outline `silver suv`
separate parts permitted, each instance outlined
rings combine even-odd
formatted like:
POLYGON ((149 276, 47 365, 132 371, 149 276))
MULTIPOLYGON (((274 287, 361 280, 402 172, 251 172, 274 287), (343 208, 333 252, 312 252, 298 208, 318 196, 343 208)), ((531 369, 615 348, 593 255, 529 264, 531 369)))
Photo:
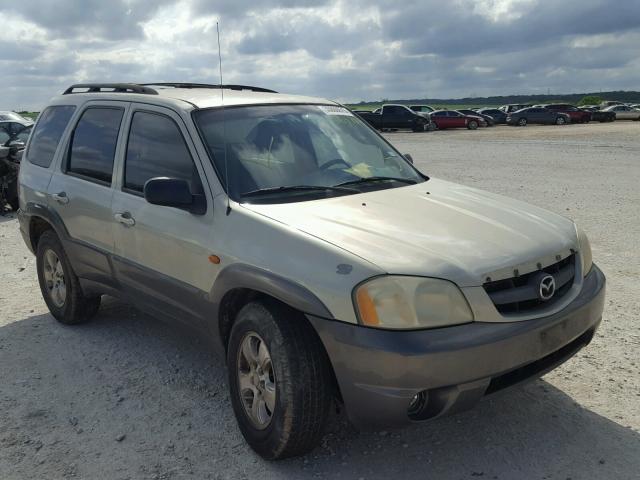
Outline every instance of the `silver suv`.
POLYGON ((119 296, 153 315, 177 319, 205 332, 228 365, 230 396, 239 427, 249 444, 264 458, 275 459, 306 453, 319 442, 333 403, 341 404, 356 427, 379 428, 421 421, 468 408, 487 395, 552 370, 590 342, 602 318, 605 278, 593 263, 588 239, 568 218, 510 199, 426 176, 370 127, 342 106, 326 100, 278 94, 262 88, 187 84, 105 84, 72 86, 41 113, 27 147, 20 173, 20 227, 26 243, 35 254, 41 291, 53 317, 68 325, 86 321, 97 312, 102 294, 119 296))

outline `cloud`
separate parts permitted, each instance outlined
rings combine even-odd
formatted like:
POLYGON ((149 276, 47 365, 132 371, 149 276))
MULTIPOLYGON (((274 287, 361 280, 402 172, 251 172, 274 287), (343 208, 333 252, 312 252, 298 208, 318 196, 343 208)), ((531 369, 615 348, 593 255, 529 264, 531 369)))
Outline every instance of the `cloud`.
POLYGON ((556 92, 636 88, 640 62, 637 46, 640 39, 640 3, 599 0, 566 0, 560 3, 543 0, 408 0, 400 3, 395 0, 238 0, 231 2, 203 0, 116 0, 110 1, 32 0, 23 3, 3 2, 0 11, 4 26, 0 31, 0 109, 19 108, 41 109, 48 99, 72 83, 90 81, 190 81, 216 83, 218 79, 216 22, 220 22, 224 77, 226 82, 260 85, 282 91, 327 97, 343 101, 390 98, 451 97, 498 94, 556 92))

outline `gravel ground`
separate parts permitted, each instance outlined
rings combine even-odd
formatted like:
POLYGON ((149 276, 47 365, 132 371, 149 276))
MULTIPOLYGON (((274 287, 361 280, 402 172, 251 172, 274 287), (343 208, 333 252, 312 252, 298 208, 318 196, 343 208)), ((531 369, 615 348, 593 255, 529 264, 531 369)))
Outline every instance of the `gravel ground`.
POLYGON ((236 427, 227 392, 224 369, 200 338, 175 326, 161 323, 118 301, 107 299, 94 322, 77 328, 58 325, 47 312, 37 285, 34 259, 23 244, 15 218, 0 216, 0 475, 3 480, 46 478, 118 479, 313 478, 420 478, 457 479, 481 477, 492 479, 639 479, 640 473, 640 325, 637 316, 640 305, 640 123, 617 123, 556 127, 496 128, 473 131, 449 131, 429 133, 390 133, 386 137, 403 151, 409 153, 425 173, 525 200, 574 219, 590 234, 595 260, 608 276, 608 294, 603 324, 592 344, 563 366, 537 381, 487 399, 472 411, 397 431, 358 434, 337 414, 321 446, 307 457, 276 463, 266 463, 248 449, 236 427))

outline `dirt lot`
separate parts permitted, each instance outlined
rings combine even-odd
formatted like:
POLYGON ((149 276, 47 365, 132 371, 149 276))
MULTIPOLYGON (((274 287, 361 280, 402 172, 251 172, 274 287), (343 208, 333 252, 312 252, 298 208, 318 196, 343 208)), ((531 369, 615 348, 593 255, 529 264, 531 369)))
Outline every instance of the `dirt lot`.
POLYGON ((76 478, 91 479, 327 478, 548 479, 639 479, 640 471, 640 235, 640 123, 619 123, 558 127, 497 128, 474 131, 388 134, 388 139, 413 158, 425 173, 522 199, 575 219, 590 235, 595 259, 608 277, 608 295, 603 325, 592 344, 563 366, 540 380, 486 400, 473 411, 399 431, 359 434, 337 416, 321 447, 305 458, 267 464, 250 451, 237 430, 227 394, 224 369, 198 337, 159 322, 115 300, 106 300, 95 322, 74 329, 57 324, 47 312, 37 286, 34 260, 21 241, 15 219, 0 216, 0 476, 3 480, 76 478))

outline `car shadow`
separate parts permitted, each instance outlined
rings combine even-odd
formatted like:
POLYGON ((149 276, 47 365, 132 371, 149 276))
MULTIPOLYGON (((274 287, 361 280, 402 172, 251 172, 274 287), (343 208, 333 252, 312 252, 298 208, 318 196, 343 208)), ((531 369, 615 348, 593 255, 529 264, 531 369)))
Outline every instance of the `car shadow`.
POLYGON ((572 478, 636 478, 640 469, 640 434, 577 404, 573 399, 547 382, 539 381, 486 398, 475 410, 396 431, 357 433, 340 414, 334 415, 321 446, 305 457, 272 463, 263 461, 249 449, 237 429, 227 391, 225 368, 203 337, 178 325, 162 323, 117 300, 106 298, 97 317, 89 324, 71 327, 56 323, 49 314, 34 315, 0 326, 0 469, 7 478, 58 478, 71 475, 81 478, 308 478, 487 478, 491 479, 572 478))

